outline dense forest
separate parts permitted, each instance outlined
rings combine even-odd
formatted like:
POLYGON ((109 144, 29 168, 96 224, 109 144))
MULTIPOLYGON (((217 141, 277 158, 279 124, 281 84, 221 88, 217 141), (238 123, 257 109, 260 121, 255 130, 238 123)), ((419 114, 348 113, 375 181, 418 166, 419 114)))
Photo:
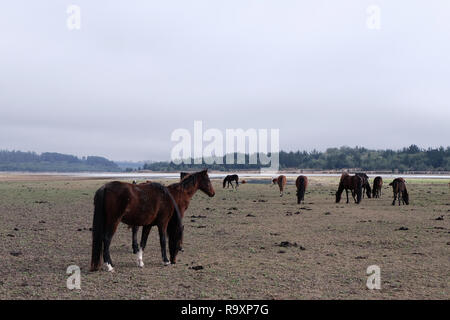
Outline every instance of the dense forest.
MULTIPOLYGON (((450 147, 422 149, 415 145, 399 150, 371 150, 361 147, 349 148, 351 147, 330 148, 323 152, 316 151, 308 152, 304 151, 290 152, 281 151, 279 155, 280 169, 302 169, 325 170, 358 169, 369 171, 397 171, 401 172, 410 171, 450 171, 450 147)), ((214 164, 210 165, 202 164, 188 164, 192 161, 185 161, 185 163, 177 165, 172 162, 156 162, 144 165, 143 169, 155 171, 169 171, 192 170, 207 167, 214 170, 226 171, 227 170, 237 170, 241 169, 252 170, 264 167, 258 163, 253 165, 245 164, 214 164)), ((245 155, 247 164, 249 156, 245 155)), ((225 163, 225 156, 222 161, 225 163)))
POLYGON ((43 153, 39 155, 33 152, 10 151, 0 150, 0 171, 13 171, 36 172, 96 172, 117 171, 121 170, 117 164, 103 157, 91 156, 81 158, 81 159, 75 156, 57 153, 43 153))

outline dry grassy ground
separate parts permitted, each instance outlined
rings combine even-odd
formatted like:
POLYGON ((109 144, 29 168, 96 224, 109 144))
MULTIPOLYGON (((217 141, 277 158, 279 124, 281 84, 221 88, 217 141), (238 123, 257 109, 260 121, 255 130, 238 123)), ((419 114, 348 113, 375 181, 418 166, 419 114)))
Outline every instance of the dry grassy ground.
POLYGON ((382 199, 364 199, 360 205, 333 202, 338 178, 311 178, 305 204, 296 205, 294 181, 289 181, 286 194, 280 199, 277 188, 267 181, 242 185, 238 191, 223 189, 218 181, 214 181, 217 196, 210 198, 200 192, 195 195, 184 219, 185 228, 184 251, 178 257, 178 264, 166 267, 162 266, 157 231, 152 230, 144 257, 145 268, 140 269, 135 266, 131 250, 131 232, 122 224, 112 241, 111 252, 116 272, 88 272, 90 255, 93 194, 106 181, 98 180, 56 179, 51 177, 29 180, 22 178, 0 180, 0 299, 265 299, 450 299, 450 202, 448 180, 407 180, 411 202, 409 206, 391 206, 392 194, 385 181, 382 199), (66 268, 74 263, 82 269, 81 290, 67 290, 66 285, 66 268), (381 268, 381 290, 366 289, 366 267, 376 264, 381 268), (284 240, 294 245, 289 247, 279 247, 284 240))

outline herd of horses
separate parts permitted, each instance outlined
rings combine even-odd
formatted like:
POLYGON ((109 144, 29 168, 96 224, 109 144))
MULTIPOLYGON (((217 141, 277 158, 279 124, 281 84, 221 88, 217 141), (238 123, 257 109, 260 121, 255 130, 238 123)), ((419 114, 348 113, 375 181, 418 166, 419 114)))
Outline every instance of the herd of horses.
MULTIPOLYGON (((114 267, 109 250, 112 238, 121 222, 129 226, 132 230, 132 248, 136 263, 138 267, 144 267, 143 254, 151 228, 157 226, 159 234, 162 260, 164 265, 175 264, 178 252, 182 250, 184 226, 182 220, 192 198, 199 189, 210 197, 214 197, 215 192, 206 169, 195 173, 181 172, 179 182, 165 186, 159 183, 148 181, 139 184, 134 181, 130 183, 115 181, 107 183, 97 190, 94 197, 94 211, 92 233, 92 242, 91 271, 97 271, 102 267, 101 259, 102 257, 107 270, 113 271, 114 267), (141 241, 138 245, 137 236, 139 227, 142 227, 141 241), (167 239, 169 248, 169 260, 166 251, 167 239)), ((349 203, 348 191, 358 205, 366 192, 367 197, 380 198, 383 181, 381 177, 375 177, 372 188, 370 187, 369 178, 365 173, 357 173, 352 176, 344 172, 341 177, 336 195, 336 203, 340 202, 342 193, 345 189, 348 203, 349 203)), ((393 187, 394 198, 392 205, 398 200, 398 204, 409 204, 409 197, 406 188, 406 181, 402 178, 396 178, 389 185, 393 187)), ((305 193, 308 185, 308 177, 301 175, 296 178, 297 198, 297 204, 304 202, 305 193)), ((239 185, 239 178, 237 174, 225 176, 222 187, 237 189, 239 185)), ((278 185, 282 198, 287 181, 287 176, 281 175, 271 181, 273 185, 278 185)))

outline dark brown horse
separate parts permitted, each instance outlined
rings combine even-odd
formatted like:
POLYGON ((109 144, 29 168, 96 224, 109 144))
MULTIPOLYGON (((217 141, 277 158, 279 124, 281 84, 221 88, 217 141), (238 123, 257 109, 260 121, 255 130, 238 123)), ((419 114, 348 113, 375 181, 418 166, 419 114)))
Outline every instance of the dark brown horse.
POLYGON ((228 189, 230 184, 231 184, 232 188, 237 188, 239 185, 239 178, 237 174, 232 174, 234 175, 228 175, 224 178, 223 183, 223 187, 224 189, 226 185, 227 187, 228 189), (234 187, 232 181, 235 181, 236 185, 234 187))
POLYGON ((308 180, 306 176, 301 175, 296 179, 297 195, 297 203, 300 204, 302 200, 304 203, 304 195, 308 184, 308 180))
MULTIPOLYGON (((184 214, 187 209, 192 198, 199 189, 212 198, 215 194, 215 192, 208 175, 207 170, 203 170, 203 171, 187 174, 180 182, 171 184, 167 188, 178 206, 180 212, 181 220, 184 216, 184 214)), ((132 229, 132 243, 133 253, 137 255, 137 262, 138 266, 143 267, 142 256, 142 252, 139 248, 137 241, 138 226, 134 226, 132 229)), ((143 227, 140 246, 144 250, 147 239, 152 226, 151 225, 143 227)), ((182 246, 182 239, 178 250, 183 251, 182 246)))
POLYGON ((363 180, 363 184, 362 188, 363 188, 362 196, 364 199, 364 195, 366 192, 367 197, 370 198, 371 198, 371 186, 370 188, 369 178, 367 174, 365 173, 355 173, 355 175, 360 176, 363 180))
POLYGON ((180 180, 182 180, 187 176, 191 174, 187 172, 186 172, 180 172, 180 180))
POLYGON ((363 180, 360 176, 354 175, 356 176, 351 176, 347 173, 344 172, 341 176, 339 185, 338 189, 336 193, 336 203, 339 203, 341 198, 341 194, 345 188, 347 199, 347 203, 349 203, 348 190, 351 190, 352 196, 355 202, 355 203, 359 204, 361 202, 362 194, 362 190, 363 180), (355 195, 356 193, 356 197, 355 199, 355 195))
POLYGON ((183 229, 180 211, 174 199, 167 188, 157 183, 145 183, 137 185, 115 181, 106 184, 97 190, 94 199, 94 212, 92 234, 92 246, 91 271, 96 271, 100 269, 101 265, 100 259, 103 251, 103 260, 108 271, 113 271, 113 265, 110 254, 109 249, 112 238, 120 222, 122 222, 130 226, 141 226, 150 227, 154 225, 158 226, 162 256, 164 264, 169 264, 166 253, 166 232, 169 236, 169 245, 170 261, 174 264, 181 244, 183 233, 183 229))
POLYGON ((389 184, 393 189, 394 199, 391 205, 395 205, 395 202, 398 197, 398 203, 400 207, 402 201, 404 204, 409 205, 409 196, 406 187, 406 183, 404 179, 402 178, 396 178, 389 184))
POLYGON ((382 190, 383 180, 381 176, 377 176, 376 178, 375 176, 373 183, 373 187, 372 192, 373 198, 380 198, 381 196, 382 190))
POLYGON ((282 175, 281 175, 277 178, 277 182, 280 190, 280 197, 282 197, 283 196, 284 188, 286 184, 287 178, 286 180, 286 176, 282 175))

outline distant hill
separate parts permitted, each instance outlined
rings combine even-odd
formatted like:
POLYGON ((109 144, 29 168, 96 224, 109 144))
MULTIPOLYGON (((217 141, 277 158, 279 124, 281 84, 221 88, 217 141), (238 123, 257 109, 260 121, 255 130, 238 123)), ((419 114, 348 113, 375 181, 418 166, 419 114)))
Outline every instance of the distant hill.
POLYGON ((13 171, 36 172, 114 172, 121 171, 120 167, 114 162, 102 157, 94 156, 90 156, 79 158, 75 156, 57 153, 51 153, 47 152, 40 155, 34 152, 10 151, 4 150, 0 150, 0 171, 13 171))

